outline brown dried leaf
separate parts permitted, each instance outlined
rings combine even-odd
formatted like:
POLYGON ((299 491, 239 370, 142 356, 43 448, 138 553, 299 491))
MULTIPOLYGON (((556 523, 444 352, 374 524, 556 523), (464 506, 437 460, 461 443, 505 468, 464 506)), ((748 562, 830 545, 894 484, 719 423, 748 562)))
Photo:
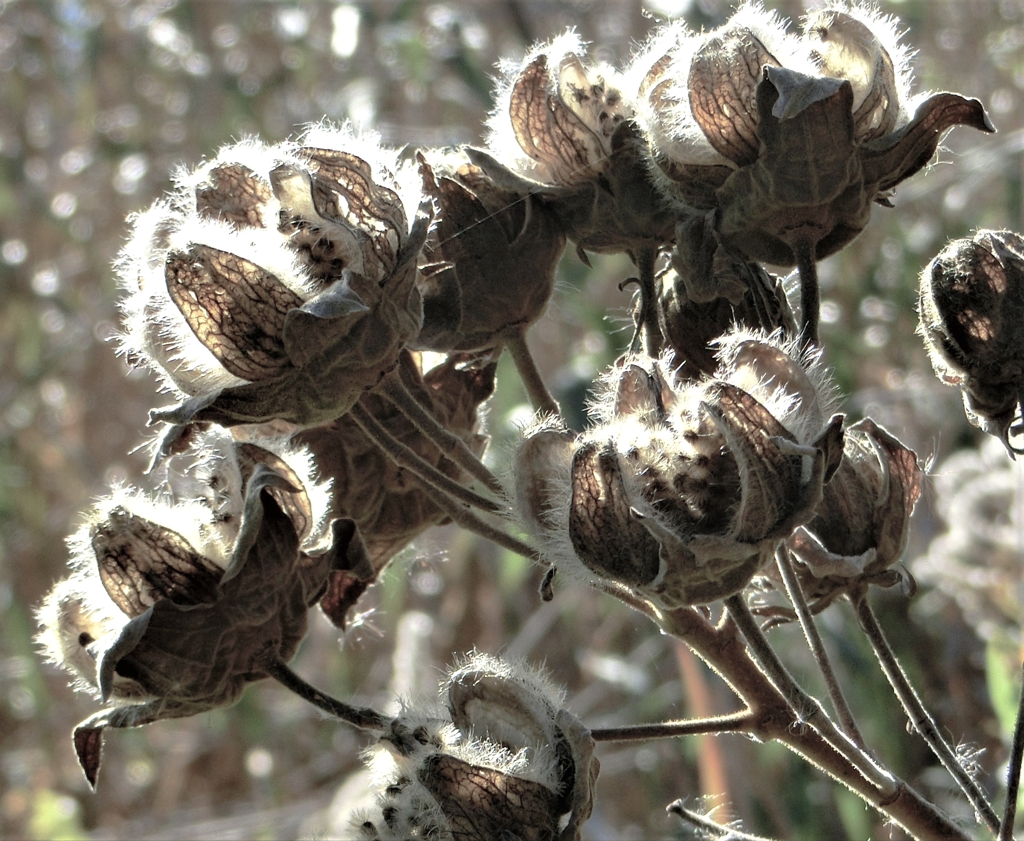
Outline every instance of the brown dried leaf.
POLYGON ((303 300, 271 273, 242 257, 196 243, 186 252, 172 252, 166 257, 165 270, 168 292, 194 333, 228 371, 236 376, 252 382, 271 378, 285 370, 290 364, 281 339, 288 310, 302 306, 303 300))

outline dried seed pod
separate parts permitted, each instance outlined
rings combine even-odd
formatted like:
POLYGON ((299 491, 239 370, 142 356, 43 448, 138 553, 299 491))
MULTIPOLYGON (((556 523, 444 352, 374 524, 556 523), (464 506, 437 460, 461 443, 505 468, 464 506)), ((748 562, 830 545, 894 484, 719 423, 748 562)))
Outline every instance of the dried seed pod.
POLYGON ((744 259, 800 268, 806 339, 817 342, 818 307, 815 262, 841 249, 867 225, 873 203, 887 204, 891 190, 928 164, 944 131, 961 124, 989 132, 994 130, 980 102, 943 92, 919 101, 911 118, 906 49, 897 42, 893 21, 856 8, 825 8, 812 15, 801 39, 788 34, 779 18, 756 5, 744 5, 722 28, 699 35, 674 27, 675 41, 657 61, 647 52, 639 60, 649 69, 641 85, 648 99, 638 112, 648 136, 661 188, 674 197, 685 212, 706 211, 722 243, 744 259))
MULTIPOLYGON (((299 432, 294 439, 311 450, 321 476, 333 481, 333 516, 354 520, 364 544, 368 565, 356 580, 341 571, 333 577, 329 601, 321 606, 337 626, 344 627, 345 614, 397 552, 429 527, 447 522, 447 515, 433 500, 434 492, 406 470, 397 466, 353 421, 343 417, 331 423, 299 432)), ((493 393, 496 365, 492 363, 479 367, 465 364, 457 355, 422 375, 417 358, 406 350, 399 361, 402 378, 414 396, 446 429, 461 438, 477 456, 482 456, 488 443, 480 415, 480 407, 493 393)), ((470 479, 457 465, 447 459, 411 420, 383 396, 371 394, 361 403, 393 436, 441 472, 461 483, 470 479)))
POLYGON ((586 250, 635 253, 638 248, 656 246, 672 241, 675 221, 666 201, 653 188, 647 150, 632 122, 633 103, 622 94, 622 81, 612 68, 587 65, 583 46, 575 34, 567 33, 532 50, 521 64, 506 64, 496 110, 489 121, 488 152, 467 148, 467 155, 500 187, 521 197, 532 196, 551 209, 581 253, 586 250))
POLYGON ((676 384, 662 366, 629 359, 618 366, 596 413, 602 422, 571 443, 542 427, 521 446, 519 461, 530 468, 517 474, 517 498, 529 498, 540 511, 523 519, 551 562, 585 580, 603 579, 663 607, 707 603, 739 591, 772 559, 775 549, 798 526, 811 519, 842 452, 841 416, 830 417, 832 391, 815 357, 776 337, 742 333, 726 337, 719 352, 718 378, 697 384, 676 384))
POLYGON ((598 767, 588 730, 570 713, 561 707, 563 699, 541 676, 521 664, 511 664, 481 655, 475 655, 454 670, 441 688, 448 712, 405 709, 392 724, 392 732, 381 740, 393 764, 385 782, 377 816, 359 814, 351 824, 359 838, 381 840, 414 837, 484 841, 506 837, 578 841, 582 825, 590 816, 598 767))
POLYGON ((337 557, 348 549, 339 543, 316 557, 301 552, 296 525, 270 492, 301 493, 286 479, 262 463, 250 477, 232 543, 225 545, 223 529, 204 500, 173 505, 123 491, 116 492, 70 542, 78 571, 56 586, 38 615, 44 626, 40 637, 51 659, 76 673, 79 687, 88 688, 114 703, 80 723, 73 734, 76 750, 89 782, 95 785, 105 727, 131 727, 166 718, 187 716, 234 703, 247 683, 266 677, 268 668, 291 658, 305 633, 307 611, 322 595, 337 557))
POLYGON ((909 534, 909 520, 922 490, 923 472, 915 453, 868 417, 846 429, 843 458, 836 472, 825 488, 823 497, 812 519, 793 534, 788 542, 800 564, 797 569, 803 592, 815 611, 822 608, 855 585, 871 583, 887 586, 900 581, 900 575, 890 569, 903 555, 909 534))
POLYGON ((434 271, 423 270, 420 284, 424 310, 424 326, 414 346, 437 351, 476 351, 501 345, 503 335, 511 328, 524 329, 541 317, 553 290, 556 266, 565 248, 565 233, 552 211, 533 195, 521 196, 498 187, 484 172, 461 155, 428 153, 428 158, 421 156, 420 169, 428 192, 436 201, 439 218, 424 249, 422 261, 434 271))
POLYGON ((303 146, 260 147, 252 142, 224 149, 215 161, 192 173, 179 174, 175 203, 159 202, 135 220, 133 237, 118 259, 122 283, 126 291, 124 353, 152 366, 185 401, 175 408, 154 413, 154 419, 180 424, 204 420, 230 425, 278 420, 308 426, 338 417, 395 365, 400 349, 420 332, 423 306, 416 285, 416 260, 430 222, 430 201, 423 201, 411 225, 393 178, 380 163, 386 153, 376 144, 347 132, 319 128, 308 133, 303 146), (368 149, 365 160, 350 148, 368 149))
POLYGON ((937 376, 944 382, 961 388, 968 420, 1001 440, 1011 455, 1024 451, 1010 443, 1010 435, 1017 432, 1014 422, 1019 417, 1024 381, 1024 337, 1019 330, 1024 318, 1024 239, 1010 231, 980 231, 973 237, 950 242, 922 272, 920 291, 920 329, 937 376))

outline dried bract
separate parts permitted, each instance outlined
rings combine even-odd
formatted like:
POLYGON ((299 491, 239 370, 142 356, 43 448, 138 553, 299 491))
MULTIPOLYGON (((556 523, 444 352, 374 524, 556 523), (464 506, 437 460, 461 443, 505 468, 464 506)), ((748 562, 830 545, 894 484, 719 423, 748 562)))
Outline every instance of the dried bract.
POLYGON ((937 376, 944 382, 961 388, 968 420, 1001 440, 1011 455, 1024 451, 1010 442, 1010 436, 1018 431, 1013 422, 1019 419, 1024 375, 1024 238, 1010 231, 979 231, 974 237, 953 241, 923 270, 920 289, 920 329, 937 376))
POLYGON ((791 36, 777 17, 755 5, 745 5, 722 27, 702 36, 675 29, 676 40, 661 57, 644 53, 641 60, 651 68, 642 84, 648 100, 642 113, 664 187, 691 209, 714 212, 715 227, 725 243, 749 259, 794 266, 804 251, 813 260, 834 253, 865 228, 873 202, 886 203, 889 191, 928 163, 946 129, 963 123, 988 132, 993 129, 980 103, 951 93, 933 94, 919 103, 911 119, 906 51, 895 39, 892 22, 855 9, 823 8, 809 17, 802 38, 791 36))
POLYGON ((633 125, 633 104, 622 92, 623 81, 611 67, 586 65, 583 45, 572 32, 534 49, 521 64, 506 65, 496 110, 489 122, 488 152, 468 148, 469 158, 503 188, 523 197, 532 195, 551 208, 579 250, 634 252, 640 247, 670 243, 675 221, 666 202, 653 188, 646 146, 633 125))
POLYGON ((541 841, 577 841, 591 810, 598 767, 589 733, 575 717, 561 706, 564 699, 543 678, 523 665, 515 665, 476 654, 451 673, 441 692, 448 711, 420 712, 409 706, 393 723, 392 732, 384 737, 376 762, 390 765, 383 777, 379 816, 361 815, 353 821, 352 830, 367 841, 416 837, 472 841, 511 837, 541 841), (564 814, 569 821, 561 826, 564 814))
MULTIPOLYGON (((39 638, 51 660, 75 673, 78 686, 114 703, 81 723, 73 735, 78 755, 91 785, 96 785, 103 728, 135 726, 166 718, 187 716, 234 703, 247 683, 266 677, 270 665, 290 659, 306 631, 306 610, 322 596, 337 556, 349 548, 336 540, 334 548, 315 556, 300 551, 300 534, 312 521, 308 494, 291 483, 297 476, 274 452, 250 445, 235 473, 251 473, 237 509, 230 499, 215 508, 209 503, 222 489, 192 501, 172 503, 121 490, 99 505, 93 518, 70 540, 76 571, 55 587, 38 614, 43 628, 39 638)), ((216 467, 211 476, 229 472, 216 467)))
POLYGON ((565 233, 552 211, 534 195, 522 195, 500 188, 482 170, 462 156, 430 154, 420 162, 428 194, 435 198, 439 218, 424 248, 420 287, 423 298, 424 324, 414 346, 437 351, 474 351, 498 346, 509 329, 523 330, 542 316, 554 286, 556 266, 565 248, 565 233))
POLYGON ((864 419, 845 430, 843 458, 835 474, 825 488, 823 498, 810 522, 796 530, 788 543, 801 563, 797 568, 802 590, 814 609, 820 609, 844 592, 867 583, 889 586, 900 580, 900 575, 890 568, 902 558, 909 535, 909 521, 922 490, 923 472, 915 453, 871 419, 864 419))
MULTIPOLYGON (((331 423, 300 432, 294 438, 311 450, 321 475, 333 481, 333 515, 351 519, 357 525, 369 563, 361 572, 339 571, 334 574, 323 608, 334 623, 343 628, 346 612, 397 552, 429 527, 447 522, 447 514, 434 502, 434 492, 387 456, 353 421, 343 417, 331 423)), ((482 456, 487 445, 479 408, 493 393, 496 364, 492 363, 479 367, 464 365, 457 355, 422 375, 417 357, 407 351, 402 354, 399 369, 403 381, 414 396, 444 428, 461 438, 475 455, 482 456)), ((470 478, 443 454, 403 413, 382 396, 371 394, 361 404, 398 440, 444 474, 462 483, 470 478)))

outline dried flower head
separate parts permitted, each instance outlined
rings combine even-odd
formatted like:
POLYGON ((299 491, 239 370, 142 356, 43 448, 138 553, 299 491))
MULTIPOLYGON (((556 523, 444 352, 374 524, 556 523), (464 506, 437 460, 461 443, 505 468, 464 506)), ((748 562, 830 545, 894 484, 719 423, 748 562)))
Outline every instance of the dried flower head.
POLYGON ((120 488, 98 504, 89 521, 69 540, 75 572, 55 586, 38 613, 42 629, 39 639, 49 659, 74 673, 77 688, 90 690, 114 704, 87 719, 75 731, 75 747, 90 783, 96 784, 103 728, 135 726, 164 718, 187 716, 236 701, 246 683, 266 677, 269 666, 290 659, 305 633, 307 609, 322 596, 338 555, 349 548, 339 543, 315 556, 300 551, 300 538, 312 534, 317 516, 310 501, 323 495, 314 487, 311 494, 292 483, 299 475, 278 454, 257 445, 239 444, 236 464, 227 467, 219 454, 189 481, 200 490, 195 499, 171 501, 120 488), (248 473, 244 493, 233 483, 248 473))
POLYGON ((124 353, 153 367, 172 390, 189 399, 175 409, 154 413, 155 418, 176 423, 211 421, 231 425, 279 419, 305 426, 337 418, 396 364, 398 351, 421 330, 422 306, 416 283, 416 260, 430 222, 429 202, 422 203, 417 214, 408 214, 391 172, 381 163, 389 154, 373 139, 319 127, 308 132, 301 144, 265 148, 251 141, 223 149, 214 162, 177 176, 178 194, 135 218, 132 238, 119 257, 118 268, 126 294, 124 353))
POLYGON ((371 760, 381 772, 379 815, 359 814, 351 828, 367 841, 416 837, 481 841, 507 837, 569 841, 579 840, 581 827, 590 815, 598 767, 589 733, 575 717, 562 707, 563 698, 544 677, 523 664, 512 664, 483 655, 474 655, 451 672, 441 691, 446 710, 424 710, 407 705, 371 760))
POLYGON ((615 369, 596 415, 605 420, 575 439, 571 446, 548 427, 538 430, 522 448, 515 498, 532 500, 531 516, 523 518, 552 562, 590 581, 596 577, 623 587, 661 607, 705 603, 738 592, 770 561, 778 544, 812 516, 826 482, 839 463, 842 444, 841 416, 831 417, 832 393, 815 356, 798 351, 793 343, 760 334, 739 333, 722 338, 716 379, 694 384, 675 384, 665 364, 627 359, 615 369))
POLYGON ((968 420, 1001 440, 1011 455, 1024 451, 1010 443, 1010 435, 1018 431, 1013 422, 1019 418, 1024 380, 1024 333, 1020 330, 1024 319, 1024 239, 1012 232, 982 230, 973 237, 952 241, 932 260, 922 273, 920 291, 920 330, 937 376, 944 382, 961 388, 968 420))
POLYGON ((535 195, 522 195, 503 189, 463 155, 430 153, 421 157, 420 169, 429 193, 435 200, 439 218, 424 249, 420 284, 424 310, 424 324, 415 346, 436 351, 474 351, 495 347, 510 330, 522 331, 542 316, 554 286, 556 266, 564 250, 566 238, 558 219, 535 195))

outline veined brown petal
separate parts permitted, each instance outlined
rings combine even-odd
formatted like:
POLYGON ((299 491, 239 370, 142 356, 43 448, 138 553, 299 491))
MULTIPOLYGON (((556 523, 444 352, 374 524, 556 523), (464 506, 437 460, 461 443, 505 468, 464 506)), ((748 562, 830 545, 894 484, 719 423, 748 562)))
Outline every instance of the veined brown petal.
POLYGON ((757 125, 756 89, 763 77, 762 67, 782 65, 749 30, 738 28, 707 39, 697 51, 692 60, 688 82, 690 107, 696 121, 715 150, 741 167, 751 164, 757 159, 760 144, 756 133, 757 125))
POLYGON ((302 306, 302 299, 270 272, 242 257, 207 246, 195 244, 187 251, 169 253, 165 265, 165 276, 169 294, 190 327, 203 344, 230 373, 249 381, 268 379, 278 374, 290 364, 281 338, 287 311, 302 306))
POLYGON ((196 208, 200 216, 228 221, 238 227, 261 227, 265 226, 264 211, 273 194, 270 184, 250 169, 240 164, 225 164, 211 169, 206 184, 196 188, 196 208))
POLYGON ((217 600, 219 583, 224 571, 194 550, 180 534, 117 507, 110 512, 108 518, 91 529, 91 544, 97 559, 101 581, 114 603, 128 616, 134 618, 158 601, 168 599, 180 606, 211 604, 217 600))

